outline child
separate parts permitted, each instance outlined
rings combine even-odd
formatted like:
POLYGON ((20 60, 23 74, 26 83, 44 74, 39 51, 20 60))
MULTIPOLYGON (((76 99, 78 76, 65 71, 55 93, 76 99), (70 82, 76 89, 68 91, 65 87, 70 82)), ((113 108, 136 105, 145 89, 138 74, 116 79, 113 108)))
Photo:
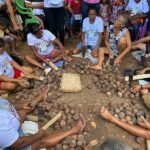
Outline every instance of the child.
POLYGON ((81 10, 81 1, 79 0, 72 0, 69 7, 68 6, 69 12, 70 12, 72 16, 71 15, 70 26, 71 24, 70 31, 71 29, 70 33, 71 31, 71 37, 73 34, 73 24, 74 26, 75 22, 79 22, 80 26, 80 31, 79 36, 81 33, 81 25, 82 21, 81 10))
POLYGON ((109 1, 107 0, 102 0, 102 3, 100 5, 100 15, 103 19, 105 28, 109 25, 110 17, 109 19, 110 13, 110 8, 109 1))
POLYGON ((11 52, 16 54, 17 53, 15 49, 16 49, 16 40, 19 38, 17 36, 11 33, 10 33, 8 28, 9 28, 10 23, 8 19, 4 17, 1 17, 0 20, 0 38, 1 38, 9 45, 10 49, 11 52))

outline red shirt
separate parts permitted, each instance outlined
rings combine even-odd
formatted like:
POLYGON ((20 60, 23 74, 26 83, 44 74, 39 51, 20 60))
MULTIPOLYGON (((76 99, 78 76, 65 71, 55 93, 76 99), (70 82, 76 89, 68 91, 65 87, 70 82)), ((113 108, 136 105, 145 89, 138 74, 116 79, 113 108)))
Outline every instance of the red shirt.
POLYGON ((74 14, 79 14, 80 13, 81 3, 80 1, 76 2, 75 0, 72 0, 70 6, 72 9, 74 14))

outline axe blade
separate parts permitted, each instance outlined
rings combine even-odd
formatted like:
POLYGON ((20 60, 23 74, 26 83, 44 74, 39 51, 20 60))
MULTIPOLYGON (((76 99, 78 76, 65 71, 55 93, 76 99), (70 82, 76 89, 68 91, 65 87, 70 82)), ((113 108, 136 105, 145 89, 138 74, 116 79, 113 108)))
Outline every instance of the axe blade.
POLYGON ((85 46, 82 46, 81 53, 82 51, 83 60, 85 57, 85 55, 87 50, 87 46, 83 45, 85 46))

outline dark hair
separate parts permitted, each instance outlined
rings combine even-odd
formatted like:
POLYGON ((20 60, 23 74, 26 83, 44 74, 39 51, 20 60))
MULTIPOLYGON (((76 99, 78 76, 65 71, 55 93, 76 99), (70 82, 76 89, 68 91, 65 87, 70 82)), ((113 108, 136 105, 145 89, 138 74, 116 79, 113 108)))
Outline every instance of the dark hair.
POLYGON ((94 10, 96 13, 97 15, 98 13, 98 12, 96 8, 97 7, 91 6, 90 8, 89 6, 88 12, 89 14, 90 10, 94 10))
MULTIPOLYGON (((106 3, 106 4, 110 5, 110 0, 107 0, 106 3)), ((100 3, 103 4, 102 0, 100 3)))
POLYGON ((5 43, 3 39, 1 37, 0 40, 0 48, 4 48, 5 47, 5 43))
POLYGON ((28 31, 33 34, 36 34, 38 30, 40 27, 40 25, 36 23, 28 25, 28 31))
POLYGON ((7 27, 11 26, 10 25, 10 20, 4 17, 0 17, 0 25, 7 27))
POLYGON ((106 140, 100 147, 100 150, 134 150, 132 148, 118 140, 114 139, 110 139, 106 140))

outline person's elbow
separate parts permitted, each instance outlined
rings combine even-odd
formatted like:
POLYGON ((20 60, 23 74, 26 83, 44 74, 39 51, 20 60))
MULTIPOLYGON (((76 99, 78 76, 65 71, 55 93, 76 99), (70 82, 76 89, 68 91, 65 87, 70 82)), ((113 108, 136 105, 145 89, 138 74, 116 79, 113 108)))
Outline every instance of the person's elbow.
POLYGON ((128 53, 130 51, 132 47, 131 43, 127 45, 127 47, 128 53))

